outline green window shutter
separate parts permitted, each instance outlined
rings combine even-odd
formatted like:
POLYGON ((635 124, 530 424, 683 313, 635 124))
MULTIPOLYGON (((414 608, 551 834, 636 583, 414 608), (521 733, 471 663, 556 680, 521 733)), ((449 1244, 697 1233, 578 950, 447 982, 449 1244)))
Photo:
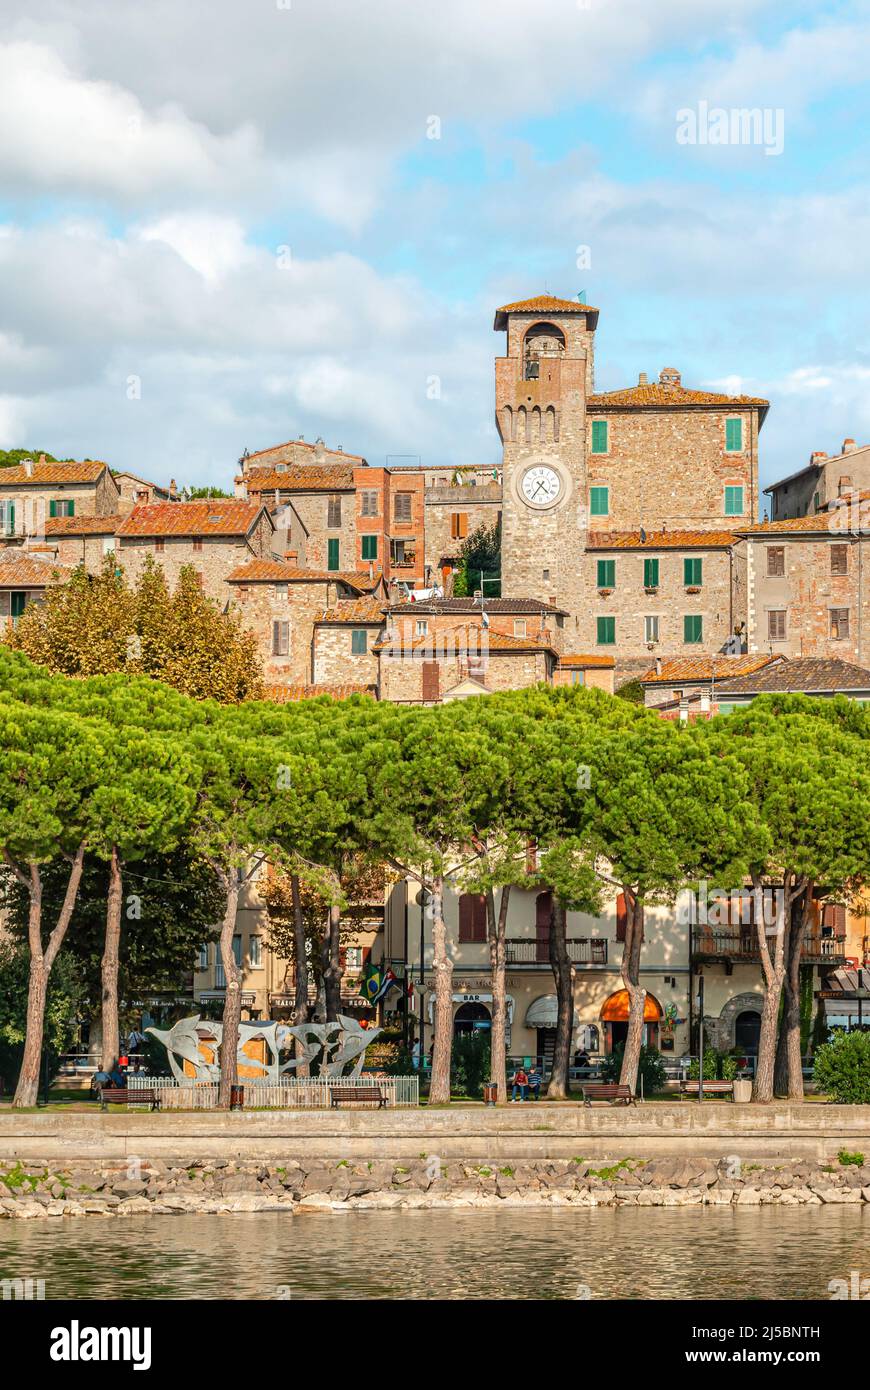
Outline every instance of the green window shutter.
POLYGON ((730 418, 726 420, 726 451, 731 452, 741 452, 743 447, 743 420, 739 418, 730 418))
POLYGON ((725 516, 741 516, 744 510, 743 499, 743 486, 726 486, 725 491, 725 516))
POLYGON ((598 560, 597 565, 597 586, 600 588, 615 588, 615 560, 598 560))
POLYGON ((14 534, 15 528, 15 503, 11 501, 8 505, 7 514, 7 530, 10 534, 14 534))
POLYGON ((609 488, 606 486, 598 486, 590 488, 590 512, 592 516, 607 516, 609 512, 609 488))
POLYGON ((649 588, 659 587, 659 558, 645 558, 644 563, 644 587, 649 588))
POLYGON ((698 557, 686 557, 684 560, 684 585, 689 586, 700 586, 702 583, 702 559, 698 557))
POLYGON ((597 617, 597 641, 599 645, 611 645, 615 643, 615 617, 611 616, 597 617))
POLYGON ((378 539, 377 535, 363 535, 361 539, 362 541, 362 550, 361 552, 363 560, 377 560, 378 556, 378 539))
POLYGON ((74 513, 75 505, 74 500, 70 500, 67 504, 67 508, 66 515, 70 517, 74 517, 74 513))
POLYGON ((327 567, 329 571, 337 571, 339 568, 339 538, 328 538, 328 556, 327 567))
POLYGON ((357 654, 365 654, 367 650, 367 631, 364 629, 354 629, 352 632, 352 653, 357 654))
POLYGON ((698 614, 684 615, 684 642, 688 644, 693 643, 700 643, 703 639, 703 624, 702 615, 698 614))
POLYGON ((605 420, 592 420, 592 453, 597 454, 607 453, 608 449, 608 422, 605 420))
POLYGON ((57 515, 57 503, 55 499, 51 499, 49 503, 49 517, 54 519, 57 515))

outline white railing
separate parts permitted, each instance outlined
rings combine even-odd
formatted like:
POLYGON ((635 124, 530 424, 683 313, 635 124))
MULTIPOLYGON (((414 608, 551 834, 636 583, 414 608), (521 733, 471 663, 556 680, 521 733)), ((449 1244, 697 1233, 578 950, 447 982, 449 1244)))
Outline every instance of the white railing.
MULTIPOLYGON (((419 1106, 419 1078, 415 1076, 379 1076, 364 1074, 355 1078, 284 1078, 279 1082, 242 1080, 239 1084, 244 1087, 244 1109, 330 1109, 330 1088, 340 1087, 363 1091, 379 1088, 388 1108, 413 1107, 419 1106)), ((217 1103, 218 1084, 209 1082, 184 1085, 172 1078, 151 1078, 140 1074, 126 1078, 129 1089, 153 1089, 159 1093, 162 1109, 214 1109, 217 1103)), ((373 1100, 370 1107, 377 1108, 378 1102, 373 1100)), ((366 1108, 361 1100, 357 1106, 366 1108)))

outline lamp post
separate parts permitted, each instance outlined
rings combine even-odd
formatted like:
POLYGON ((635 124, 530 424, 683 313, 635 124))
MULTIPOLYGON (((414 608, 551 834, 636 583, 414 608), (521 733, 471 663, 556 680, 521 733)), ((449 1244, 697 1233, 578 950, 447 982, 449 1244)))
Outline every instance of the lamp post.
POLYGON ((698 1096, 699 1104, 703 1102, 704 1045, 704 979, 702 971, 699 971, 698 982, 699 1043, 699 1067, 698 1096))
POLYGON ((863 1031, 863 1020, 862 1005, 864 1000, 870 999, 870 990, 863 984, 863 968, 859 967, 857 971, 857 986, 854 995, 858 1003, 858 1032, 863 1031))
POLYGON ((420 928, 419 961, 420 1003, 420 1068, 421 1076, 424 1072, 425 1062, 425 1023, 424 1000, 424 952, 425 948, 424 933, 424 923, 425 907, 429 899, 429 894, 427 888, 421 886, 419 899, 420 903, 420 928))

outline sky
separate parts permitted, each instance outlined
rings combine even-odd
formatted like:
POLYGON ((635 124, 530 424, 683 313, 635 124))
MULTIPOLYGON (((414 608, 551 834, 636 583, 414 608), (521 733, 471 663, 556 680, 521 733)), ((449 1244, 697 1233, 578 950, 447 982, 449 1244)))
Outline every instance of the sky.
POLYGON ((400 457, 436 466, 498 462, 493 363, 505 340, 491 328, 497 305, 545 292, 597 305, 596 389, 614 389, 675 366, 686 385, 766 396, 772 406, 760 439, 763 485, 798 469, 816 449, 836 453, 846 436, 870 443, 870 234, 867 54, 870 49, 870 0, 729 0, 498 0, 61 0, 0 0, 0 448, 42 448, 60 457, 92 457, 161 481, 230 487, 240 453, 303 436, 380 463, 400 457), (768 121, 746 139, 715 114, 758 109, 768 121))

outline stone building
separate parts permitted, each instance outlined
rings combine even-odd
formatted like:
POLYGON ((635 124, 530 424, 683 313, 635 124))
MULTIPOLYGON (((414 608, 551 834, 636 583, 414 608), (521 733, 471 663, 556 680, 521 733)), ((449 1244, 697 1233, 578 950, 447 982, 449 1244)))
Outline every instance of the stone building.
POLYGON ((689 657, 702 652, 720 652, 745 625, 746 605, 745 582, 734 552, 735 537, 728 531, 700 530, 672 530, 668 528, 653 532, 590 532, 582 563, 590 603, 579 621, 579 642, 588 650, 612 650, 619 675, 645 670, 653 656, 668 658, 689 657))
POLYGON ((167 487, 143 478, 128 470, 113 471, 113 476, 120 493, 119 504, 119 511, 127 515, 135 506, 164 501, 179 500, 175 482, 172 479, 167 487))
POLYGON ((490 632, 521 639, 530 638, 547 643, 558 651, 562 650, 566 614, 554 606, 535 599, 505 597, 480 601, 466 597, 432 598, 423 600, 417 599, 389 604, 389 618, 390 634, 399 644, 409 646, 420 638, 454 629, 459 621, 483 627, 484 616, 490 632))
POLYGON ((25 552, 15 549, 0 550, 0 624, 15 623, 30 604, 41 602, 47 588, 66 582, 71 576, 72 570, 57 563, 51 554, 25 552))
POLYGON ((5 545, 43 537, 48 520, 112 514, 119 512, 120 491, 107 465, 101 462, 47 462, 42 455, 38 461, 25 460, 20 464, 0 469, 0 537, 5 545))
POLYGON ((774 658, 769 655, 755 653, 730 656, 704 656, 666 660, 659 658, 639 677, 647 707, 656 707, 688 697, 705 695, 714 701, 720 683, 726 683, 745 675, 752 675, 769 665, 774 658))
POLYGON ((853 507, 844 507, 746 528, 739 533, 745 556, 747 607, 747 637, 749 653, 765 652, 774 655, 832 657, 864 664, 870 657, 870 598, 867 577, 870 560, 870 526, 849 530, 853 507))
POLYGON ((870 489, 870 445, 857 446, 854 439, 848 438, 843 441, 841 453, 829 457, 823 450, 814 452, 804 467, 764 489, 765 495, 770 497, 770 521, 776 521, 811 515, 854 493, 870 489))
POLYGON ((89 574, 98 574, 107 554, 114 554, 117 546, 116 533, 126 514, 118 512, 105 515, 64 516, 46 520, 43 544, 52 548, 60 563, 72 567, 83 565, 89 574))
POLYGON ((381 598, 372 595, 344 601, 322 611, 315 617, 313 629, 313 678, 315 685, 322 683, 339 683, 352 677, 354 682, 370 685, 379 685, 378 641, 384 630, 385 603, 381 598))
POLYGON ((472 622, 464 622, 453 627, 428 633, 408 643, 397 635, 386 635, 378 644, 380 698, 398 703, 432 704, 501 690, 520 689, 539 683, 551 683, 558 660, 558 651, 550 642, 509 636, 472 622))
POLYGON ((203 591, 221 604, 226 602, 226 577, 250 558, 271 558, 274 527, 268 511, 260 502, 217 499, 203 501, 160 503, 137 507, 118 525, 116 554, 131 583, 135 583, 148 555, 161 566, 170 587, 174 587, 183 566, 193 567, 203 591))

